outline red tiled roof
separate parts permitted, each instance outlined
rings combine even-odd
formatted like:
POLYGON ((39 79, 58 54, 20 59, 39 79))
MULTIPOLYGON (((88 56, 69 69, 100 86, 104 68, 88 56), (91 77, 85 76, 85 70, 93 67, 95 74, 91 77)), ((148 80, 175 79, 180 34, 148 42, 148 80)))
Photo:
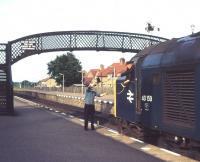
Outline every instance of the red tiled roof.
POLYGON ((100 70, 98 71, 96 76, 101 77, 99 76, 104 77, 105 77, 110 74, 114 75, 114 72, 117 77, 117 74, 121 73, 127 70, 127 67, 124 63, 123 65, 119 63, 113 63, 113 64, 106 68, 102 70, 100 70), (114 71, 115 69, 115 73, 114 71))
POLYGON ((99 70, 96 75, 96 76, 101 77, 105 77, 109 74, 112 74, 112 68, 104 68, 106 69, 99 70))
POLYGON ((90 70, 86 75, 86 77, 89 77, 89 75, 92 75, 92 77, 96 77, 95 76, 98 71, 98 69, 90 69, 90 70))
POLYGON ((115 63, 111 65, 114 69, 115 67, 115 73, 116 75, 123 72, 127 70, 127 68, 126 64, 115 63))
POLYGON ((85 77, 84 80, 84 85, 88 86, 92 81, 94 79, 92 78, 85 77))
POLYGON ((99 69, 91 69, 90 71, 93 75, 97 75, 96 74, 98 70, 99 69))
POLYGON ((92 73, 93 75, 93 79, 95 76, 100 77, 106 77, 111 74, 114 75, 115 72, 115 76, 116 76, 121 73, 125 72, 125 71, 130 68, 128 66, 130 65, 118 63, 114 63, 112 64, 106 68, 101 70, 96 69, 92 69, 87 73, 86 77, 90 76, 88 75, 92 73))

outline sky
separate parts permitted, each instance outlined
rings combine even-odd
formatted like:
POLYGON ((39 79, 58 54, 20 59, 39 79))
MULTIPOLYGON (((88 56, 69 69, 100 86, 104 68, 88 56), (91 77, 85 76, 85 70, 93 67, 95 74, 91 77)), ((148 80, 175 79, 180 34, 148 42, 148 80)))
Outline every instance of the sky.
MULTIPOLYGON (((164 37, 170 39, 172 38, 185 36, 191 34, 191 25, 195 25, 194 32, 200 32, 200 23, 199 18, 200 12, 199 8, 200 4, 200 0, 0 0, 0 43, 6 43, 9 41, 25 36, 39 33, 57 31, 88 30, 115 31, 122 32, 127 32, 147 34, 145 29, 147 22, 151 22, 153 26, 160 28, 160 31, 153 31, 152 35, 164 37)), ((67 52, 52 52, 50 53, 43 53, 39 55, 34 55, 21 60, 12 65, 12 71, 13 81, 20 81, 27 80, 36 82, 47 77, 47 63, 55 59, 57 55, 61 55, 67 52)), ((98 68, 100 64, 104 64, 104 66, 109 66, 114 62, 118 62, 119 58, 123 57, 128 60, 135 55, 132 53, 110 52, 82 51, 73 51, 74 55, 81 61, 84 70, 88 70, 94 68, 98 68)))

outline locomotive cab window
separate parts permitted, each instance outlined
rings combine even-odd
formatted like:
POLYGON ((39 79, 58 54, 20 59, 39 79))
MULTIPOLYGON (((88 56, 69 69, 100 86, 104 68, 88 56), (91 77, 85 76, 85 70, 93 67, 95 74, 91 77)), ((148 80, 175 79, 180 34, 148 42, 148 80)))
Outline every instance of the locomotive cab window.
POLYGON ((134 74, 135 68, 135 64, 133 63, 128 63, 130 62, 126 63, 127 65, 127 70, 122 73, 121 76, 126 76, 130 78, 131 79, 129 80, 133 80, 131 78, 135 78, 134 77, 135 72, 134 74))
POLYGON ((136 81, 135 80, 135 68, 134 70, 135 66, 133 63, 128 63, 127 66, 127 70, 121 74, 121 76, 125 76, 125 80, 124 80, 123 84, 125 87, 128 83, 136 81))

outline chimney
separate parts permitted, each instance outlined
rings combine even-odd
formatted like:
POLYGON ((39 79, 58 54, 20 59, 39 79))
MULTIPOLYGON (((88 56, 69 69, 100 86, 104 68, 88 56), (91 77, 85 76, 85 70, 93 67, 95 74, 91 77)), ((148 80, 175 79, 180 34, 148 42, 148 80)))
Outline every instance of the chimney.
POLYGON ((120 58, 120 65, 124 65, 125 63, 125 59, 124 58, 120 58))
POLYGON ((100 66, 100 70, 103 70, 104 69, 104 65, 102 63, 100 66))

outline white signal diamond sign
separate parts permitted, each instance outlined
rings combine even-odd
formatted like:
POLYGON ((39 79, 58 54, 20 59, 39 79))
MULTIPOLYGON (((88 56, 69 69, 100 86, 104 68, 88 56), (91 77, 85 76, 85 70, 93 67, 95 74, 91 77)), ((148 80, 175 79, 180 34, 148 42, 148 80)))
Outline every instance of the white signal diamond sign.
POLYGON ((128 90, 127 95, 127 99, 130 103, 134 103, 132 102, 134 99, 134 93, 131 92, 131 90, 128 90))

